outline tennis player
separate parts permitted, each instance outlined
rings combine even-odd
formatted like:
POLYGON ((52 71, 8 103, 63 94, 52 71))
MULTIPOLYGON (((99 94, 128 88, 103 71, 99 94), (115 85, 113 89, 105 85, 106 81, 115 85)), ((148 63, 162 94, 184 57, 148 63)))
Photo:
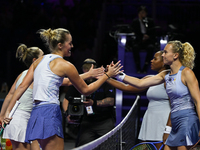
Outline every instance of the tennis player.
POLYGON ((117 78, 122 81, 138 88, 144 88, 160 84, 166 81, 166 91, 169 97, 171 105, 171 121, 172 127, 168 127, 166 128, 170 136, 166 139, 164 150, 170 150, 176 148, 179 150, 184 149, 190 149, 199 139, 198 135, 199 131, 200 107, 200 94, 198 82, 196 77, 193 71, 195 56, 195 52, 191 44, 187 42, 182 44, 180 41, 170 41, 165 47, 163 55, 163 60, 165 65, 170 65, 170 72, 166 71, 161 72, 155 76, 144 79, 140 79, 123 74, 122 76, 118 76, 117 78))
POLYGON ((5 114, 6 118, 4 119, 5 123, 8 123, 7 119, 11 110, 14 105, 16 100, 20 98, 23 93, 29 86, 34 80, 33 91, 33 95, 34 105, 28 124, 26 135, 26 143, 37 139, 41 145, 42 149, 55 150, 64 150, 64 145, 62 123, 62 116, 60 108, 60 103, 58 99, 59 89, 60 85, 66 85, 65 81, 63 81, 64 77, 68 77, 72 84, 84 95, 88 95, 92 93, 98 89, 109 77, 115 76, 121 72, 120 70, 122 67, 119 60, 114 66, 110 65, 107 73, 97 80, 89 85, 87 85, 84 81, 79 75, 74 65, 67 61, 63 59, 64 56, 69 57, 71 54, 71 49, 73 46, 72 41, 72 37, 69 31, 63 28, 59 28, 54 30, 49 29, 47 30, 40 30, 39 33, 41 37, 46 43, 51 51, 51 54, 48 54, 36 60, 30 67, 27 74, 22 83, 18 87, 14 94, 5 114))

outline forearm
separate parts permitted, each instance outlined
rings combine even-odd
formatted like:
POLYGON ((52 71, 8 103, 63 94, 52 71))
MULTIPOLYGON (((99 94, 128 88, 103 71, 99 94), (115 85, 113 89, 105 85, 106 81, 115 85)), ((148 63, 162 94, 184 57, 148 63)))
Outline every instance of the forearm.
POLYGON ((134 77, 126 75, 125 76, 123 80, 124 83, 127 83, 139 89, 143 89, 147 88, 151 86, 157 85, 163 83, 164 83, 165 79, 164 81, 164 76, 166 73, 164 72, 162 72, 154 76, 151 76, 147 78, 143 78, 141 79, 134 77))
MULTIPOLYGON (((68 79, 70 78, 64 78, 63 81, 62 86, 71 86, 72 84, 70 80, 68 79)), ((91 78, 90 74, 87 72, 79 75, 83 80, 87 80, 87 79, 91 78)))
POLYGON ((86 95, 86 96, 91 94, 95 92, 108 78, 105 74, 102 76, 96 81, 88 85, 87 88, 81 88, 84 90, 80 91, 81 94, 86 95))
POLYGON ((135 87, 139 89, 146 88, 149 86, 145 85, 143 80, 141 79, 126 75, 123 81, 125 83, 130 84, 130 85, 135 87))
POLYGON ((112 79, 108 79, 107 82, 108 83, 114 87, 125 92, 133 93, 137 93, 142 92, 146 90, 146 88, 142 89, 139 89, 128 84, 126 84, 122 82, 120 82, 116 80, 112 79))
POLYGON ((23 94, 27 88, 28 87, 22 87, 19 85, 16 91, 15 91, 9 104, 6 111, 9 112, 11 111, 17 100, 21 99, 20 98, 23 94))
POLYGON ((168 121, 167 122, 166 126, 170 126, 171 127, 172 126, 171 121, 171 113, 169 113, 168 121))
POLYGON ((0 115, 3 116, 4 116, 7 108, 10 102, 13 95, 12 94, 8 94, 5 99, 1 108, 1 112, 0 115))
POLYGON ((62 104, 62 106, 64 111, 67 111, 69 102, 65 97, 62 104))
POLYGON ((200 121, 200 105, 198 104, 197 103, 196 108, 197 114, 200 121))
POLYGON ((80 74, 80 77, 84 80, 86 80, 92 77, 91 76, 89 73, 89 72, 84 72, 86 73, 80 74))
POLYGON ((97 107, 102 107, 113 106, 114 104, 114 98, 112 97, 107 97, 101 100, 97 100, 97 107))

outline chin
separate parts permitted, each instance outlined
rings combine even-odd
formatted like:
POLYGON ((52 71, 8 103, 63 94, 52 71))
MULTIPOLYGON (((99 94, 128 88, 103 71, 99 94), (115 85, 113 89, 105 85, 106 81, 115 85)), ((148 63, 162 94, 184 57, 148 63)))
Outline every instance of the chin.
POLYGON ((70 57, 71 55, 71 53, 69 53, 64 56, 66 57, 70 57))

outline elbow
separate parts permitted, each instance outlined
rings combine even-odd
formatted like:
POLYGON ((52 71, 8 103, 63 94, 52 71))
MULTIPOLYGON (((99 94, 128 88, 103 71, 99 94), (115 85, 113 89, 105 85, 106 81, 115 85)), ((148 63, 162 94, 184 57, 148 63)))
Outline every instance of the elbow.
POLYGON ((86 89, 79 91, 82 95, 88 96, 92 93, 90 92, 86 89))

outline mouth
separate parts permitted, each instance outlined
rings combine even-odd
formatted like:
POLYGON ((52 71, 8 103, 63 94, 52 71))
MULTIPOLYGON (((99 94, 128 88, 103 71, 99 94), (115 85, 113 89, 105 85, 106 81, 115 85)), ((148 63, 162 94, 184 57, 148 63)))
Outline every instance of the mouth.
POLYGON ((151 64, 151 68, 153 68, 153 64, 151 64))

